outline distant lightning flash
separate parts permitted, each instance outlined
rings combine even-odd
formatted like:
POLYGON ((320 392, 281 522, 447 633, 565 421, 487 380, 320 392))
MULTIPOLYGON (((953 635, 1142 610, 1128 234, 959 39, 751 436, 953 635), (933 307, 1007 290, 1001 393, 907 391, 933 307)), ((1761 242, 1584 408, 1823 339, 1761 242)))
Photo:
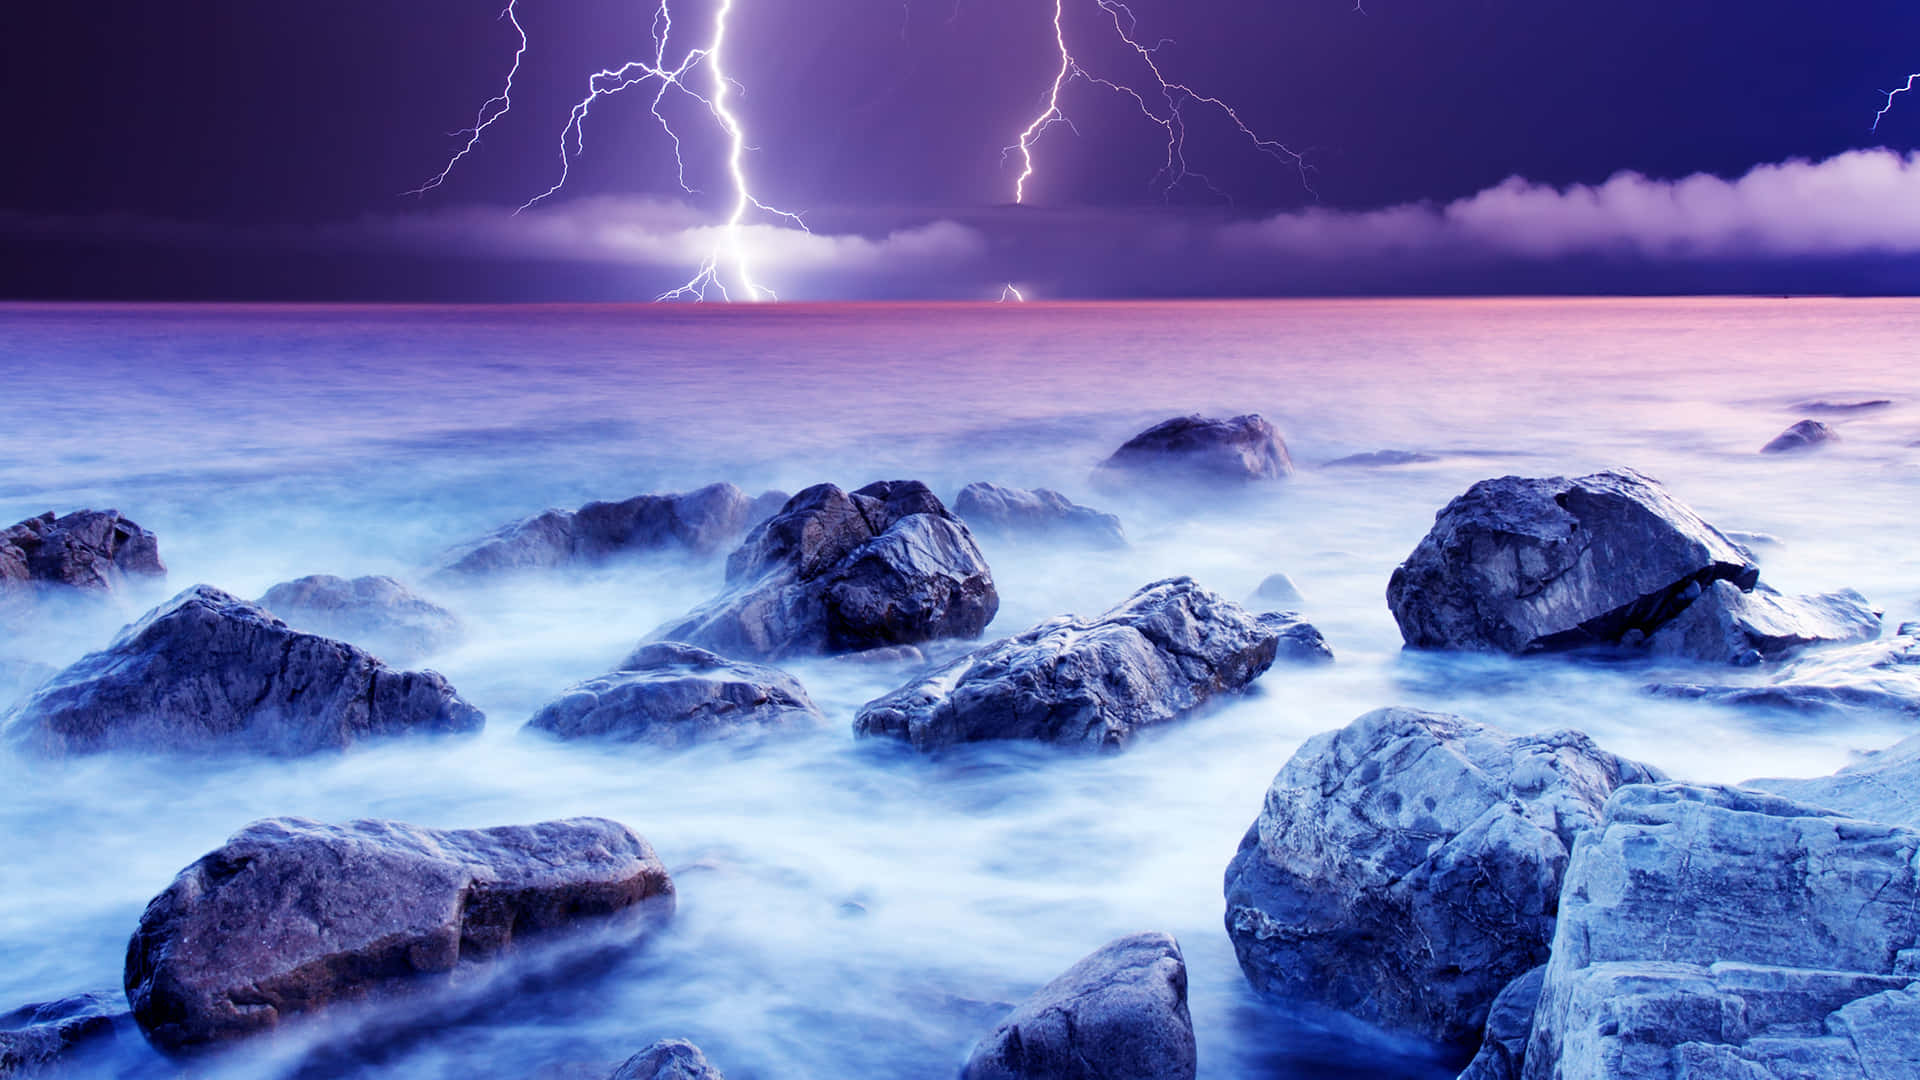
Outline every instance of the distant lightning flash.
POLYGON ((1876 132, 1880 122, 1894 106, 1896 97, 1901 94, 1914 90, 1916 86, 1916 82, 1920 80, 1920 72, 1908 76, 1906 83, 1902 86, 1886 92, 1886 101, 1875 115, 1872 125, 1871 130, 1876 132))
POLYGON ((440 186, 459 162, 476 148, 484 131, 511 110, 511 96, 514 80, 529 44, 526 32, 519 22, 515 8, 516 0, 509 0, 499 17, 509 21, 518 35, 520 41, 501 93, 487 100, 479 109, 474 126, 456 133, 456 136, 466 136, 466 142, 456 151, 443 169, 419 187, 407 193, 418 196, 440 186))

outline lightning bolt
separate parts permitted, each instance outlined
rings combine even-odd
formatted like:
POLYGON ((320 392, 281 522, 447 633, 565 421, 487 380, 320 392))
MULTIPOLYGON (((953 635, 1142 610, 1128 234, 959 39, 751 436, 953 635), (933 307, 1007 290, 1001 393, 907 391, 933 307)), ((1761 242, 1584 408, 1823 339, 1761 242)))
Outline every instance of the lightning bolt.
POLYGON ((1886 92, 1886 100, 1880 110, 1876 113, 1870 130, 1877 132, 1878 125, 1884 117, 1894 106, 1896 96, 1914 90, 1916 85, 1916 81, 1920 81, 1920 72, 1908 76, 1906 83, 1901 87, 1886 92))
POLYGON ((473 127, 454 133, 455 137, 466 136, 466 141, 455 153, 439 173, 407 194, 419 196, 443 184, 456 165, 476 148, 484 131, 511 110, 511 96, 514 80, 529 45, 527 34, 519 22, 515 6, 518 0, 509 0, 499 17, 510 22, 519 38, 519 43, 501 93, 488 100, 480 107, 473 127))

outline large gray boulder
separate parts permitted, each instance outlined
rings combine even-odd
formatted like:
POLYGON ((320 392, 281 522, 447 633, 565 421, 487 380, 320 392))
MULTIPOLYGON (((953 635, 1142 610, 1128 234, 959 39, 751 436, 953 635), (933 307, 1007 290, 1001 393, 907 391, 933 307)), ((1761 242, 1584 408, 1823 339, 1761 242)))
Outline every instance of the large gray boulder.
POLYGON ((1120 605, 1093 619, 1064 616, 971 652, 862 707, 855 719, 856 734, 900 738, 922 752, 986 740, 1025 739, 1105 749, 1123 748, 1140 729, 1175 719, 1219 696, 1242 690, 1279 659, 1328 662, 1333 656, 1318 631, 1290 613, 1257 616, 1182 577, 1149 584, 1120 605))
POLYGON ((19 1007, 0 1016, 0 1080, 42 1074, 68 1061, 75 1051, 93 1043, 110 1039, 128 1018, 124 1001, 118 993, 93 993, 19 1007))
POLYGON ((45 754, 81 754, 115 750, 251 752, 288 756, 346 748, 368 739, 407 734, 461 733, 479 730, 485 719, 436 672, 395 671, 369 653, 344 643, 295 631, 268 612, 208 586, 194 586, 125 629, 107 649, 86 656, 48 682, 7 714, 3 731, 16 745, 45 754))
POLYGON ((1741 550, 1651 479, 1623 468, 1574 479, 1505 477, 1479 482, 1436 514, 1435 526, 1391 577, 1386 597, 1408 647, 1526 653, 1598 644, 1636 644, 1675 616, 1715 581, 1726 579, 1744 591, 1755 587, 1759 569, 1741 550))
POLYGON ((642 645, 612 673, 576 684, 540 709, 526 726, 563 738, 601 738, 676 747, 743 733, 816 727, 826 720, 797 680, 778 669, 727 659, 708 651, 679 643, 667 642, 642 645))
POLYGON ((62 587, 91 591, 109 591, 130 577, 157 577, 165 574, 155 535, 111 509, 102 511, 82 510, 62 516, 49 512, 0 530, 0 596, 37 586, 62 587))
POLYGON ((1661 778, 1658 771, 1605 752, 1578 731, 1514 736, 1460 718, 1405 709, 1383 709, 1308 741, 1281 770, 1226 874, 1226 925, 1244 971, 1256 989, 1290 1000, 1316 1002, 1388 1029, 1415 1034, 1466 1052, 1478 1044, 1493 999, 1516 978, 1546 960, 1570 848, 1579 834, 1596 823, 1607 797, 1619 786, 1661 778))
POLYGON ((1013 540, 1063 540, 1094 548, 1119 549, 1128 545, 1118 516, 1073 503, 1060 493, 1049 489, 1017 489, 978 481, 960 490, 952 508, 976 535, 1013 540))
POLYGON ((684 1039, 669 1039, 656 1042, 622 1064, 608 1080, 724 1080, 723 1075, 711 1065, 696 1045, 684 1039))
POLYGON ((1824 808, 1872 821, 1920 827, 1920 736, 1912 736, 1886 749, 1867 754, 1854 763, 1830 775, 1811 778, 1773 778, 1748 780, 1740 786, 1760 790, 1809 805, 1824 808))
POLYGON ((434 830, 388 821, 358 821, 334 826, 296 817, 255 821, 189 867, 147 906, 126 953, 125 988, 135 1018, 153 1044, 168 1052, 208 1046, 272 1029, 291 1018, 388 992, 436 988, 517 950, 527 940, 573 932, 640 929, 673 913, 674 884, 646 841, 623 825, 593 817, 480 830, 434 830))
POLYGON ((698 555, 714 554, 768 515, 785 497, 771 492, 754 499, 730 483, 718 483, 688 493, 646 494, 617 503, 591 502, 572 512, 554 509, 509 524, 484 537, 458 547, 447 555, 442 573, 457 576, 595 565, 613 558, 661 551, 682 550, 698 555))
POLYGON ((1666 784, 1623 787, 1608 803, 1602 824, 1579 840, 1565 879, 1559 920, 1523 1069, 1528 1080, 1766 1080, 1770 1078, 1896 1078, 1920 1074, 1920 830, 1853 819, 1761 793, 1725 788, 1666 784))
POLYGON ((1257 413, 1222 419, 1192 415, 1169 419, 1134 436, 1099 466, 1094 477, 1104 488, 1121 489, 1140 484, 1157 487, 1234 487, 1291 476, 1295 469, 1283 440, 1273 425, 1257 413))
POLYGON ((727 559, 726 592, 686 616, 651 633, 650 640, 685 642, 729 656, 766 660, 798 655, 844 653, 951 638, 977 638, 998 611, 999 598, 988 566, 968 530, 922 483, 900 481, 875 483, 850 494, 831 484, 816 485, 792 497, 778 514, 759 525, 727 559))
POLYGON ((1796 423, 1764 446, 1761 452, 1768 454, 1793 453, 1802 452, 1841 440, 1840 436, 1832 427, 1822 422, 1810 419, 1804 419, 1796 423))
POLYGON ((1664 683, 1651 685, 1648 691, 1663 696, 1704 700, 1729 705, 1764 707, 1813 712, 1853 709, 1881 710, 1920 716, 1920 623, 1906 623, 1894 635, 1861 644, 1816 650, 1794 659, 1761 681, 1714 683, 1664 683))
POLYGON ((1189 1080, 1196 1075, 1196 1048, 1187 999, 1187 971, 1177 941, 1163 933, 1144 933, 1118 939, 1085 958, 1022 1003, 974 1049, 962 1072, 962 1080, 1189 1080))
POLYGON ((331 575, 312 575, 273 586, 257 603, 298 630, 351 642, 394 662, 405 663, 444 651, 458 643, 463 635, 460 621, 448 610, 420 596, 389 576, 366 576, 350 580, 331 575))
POLYGON ((1881 614, 1858 592, 1848 589, 1832 593, 1802 596, 1785 596, 1762 584, 1744 592, 1729 581, 1719 580, 1707 585, 1699 596, 1646 640, 1652 655, 1748 665, 1780 660, 1809 645, 1850 644, 1876 639, 1881 633, 1881 614))

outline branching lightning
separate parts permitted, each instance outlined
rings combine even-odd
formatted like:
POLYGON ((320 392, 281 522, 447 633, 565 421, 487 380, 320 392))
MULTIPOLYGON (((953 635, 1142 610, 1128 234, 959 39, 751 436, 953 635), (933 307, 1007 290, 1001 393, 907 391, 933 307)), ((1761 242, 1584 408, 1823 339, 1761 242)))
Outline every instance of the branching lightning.
POLYGON ((499 17, 510 22, 519 38, 519 44, 501 92, 481 105, 473 127, 454 133, 456 137, 466 136, 466 140, 439 173, 408 194, 419 196, 441 185, 459 162, 476 148, 483 132, 497 120, 510 111, 513 83, 529 45, 527 34, 519 22, 515 8, 516 0, 509 0, 499 17))
POLYGON ((1898 95, 1914 90, 1916 86, 1916 82, 1920 82, 1920 72, 1908 76, 1906 83, 1902 86, 1886 92, 1886 101, 1875 115, 1870 131, 1876 131, 1880 122, 1893 108, 1898 95))

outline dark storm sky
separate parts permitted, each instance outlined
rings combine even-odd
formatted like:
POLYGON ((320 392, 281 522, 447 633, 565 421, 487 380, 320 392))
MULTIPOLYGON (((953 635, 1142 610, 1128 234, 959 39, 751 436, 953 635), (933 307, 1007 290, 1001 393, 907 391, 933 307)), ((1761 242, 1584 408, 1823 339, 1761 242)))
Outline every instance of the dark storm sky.
MULTIPOLYGON (((1121 97, 1081 82, 1063 98, 1078 134, 1055 128, 1039 144, 1031 212, 1005 211, 1013 182, 999 151, 1036 112, 1054 66, 1048 0, 962 0, 830 0, 737 0, 728 68, 744 84, 751 171, 768 201, 806 211, 817 232, 879 238, 889 230, 952 222, 970 238, 883 273, 884 252, 844 275, 829 255, 806 272, 814 295, 959 294, 996 275, 1045 282, 1053 295, 1336 291, 1918 291, 1920 243, 1775 244, 1650 253, 1645 242, 1525 256, 1450 240, 1358 259, 1337 233, 1320 250, 1238 255, 1230 274, 1217 267, 1220 234, 1279 213, 1333 215, 1411 204, 1445 205, 1517 177, 1552 188, 1599 184, 1625 169, 1662 181, 1704 172, 1733 180, 1756 166, 1883 146, 1903 154, 1920 144, 1920 93, 1868 131, 1883 92, 1920 68, 1920 7, 1907 0, 1609 0, 1368 0, 1362 15, 1345 0, 1136 0, 1142 36, 1174 40, 1159 55, 1168 72, 1234 104, 1253 127, 1308 154, 1313 187, 1197 112, 1188 155, 1232 201, 1190 184, 1166 199, 1149 187, 1165 138, 1121 97)), ((394 299, 625 298, 671 282, 671 257, 622 255, 528 234, 561 220, 604 229, 604 212, 653 227, 676 191, 669 150, 637 91, 597 103, 563 200, 515 220, 502 214, 557 178, 559 130, 591 71, 647 52, 652 5, 638 0, 522 0, 518 13, 531 39, 510 113, 440 189, 421 199, 400 195, 437 171, 478 104, 496 90, 517 42, 494 0, 195 0, 16 5, 0 47, 0 115, 9 165, 0 171, 0 295, 394 299)), ((711 127, 687 118, 689 176, 702 191, 674 221, 716 213, 724 184, 711 127)), ((1092 0, 1071 0, 1068 28, 1095 73, 1137 77, 1141 71, 1102 31, 1092 0)), ((682 24, 705 23, 712 0, 683 0, 682 24)))

